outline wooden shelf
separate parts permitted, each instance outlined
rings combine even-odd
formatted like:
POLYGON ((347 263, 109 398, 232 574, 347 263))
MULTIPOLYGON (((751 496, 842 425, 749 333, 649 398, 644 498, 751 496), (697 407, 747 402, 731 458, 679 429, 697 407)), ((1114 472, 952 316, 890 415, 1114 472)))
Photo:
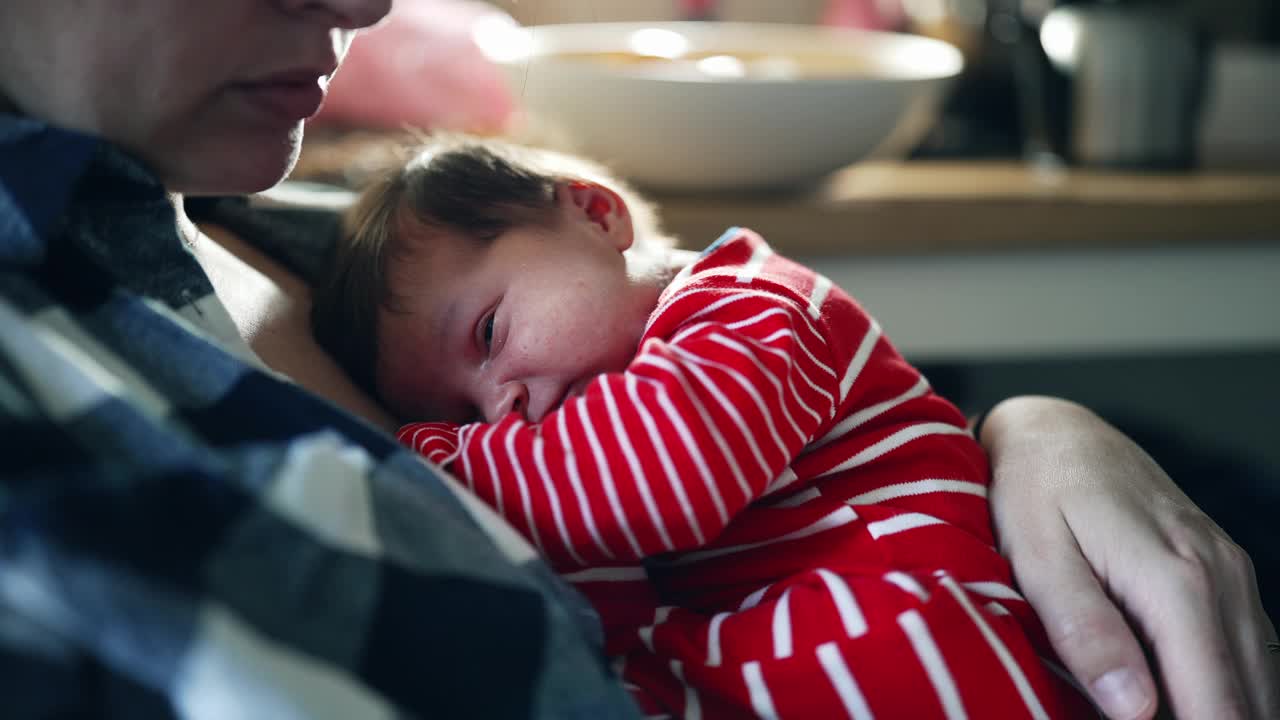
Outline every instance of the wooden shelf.
POLYGON ((1214 173, 1153 174, 1035 167, 1013 162, 874 162, 852 166, 807 193, 790 195, 656 196, 666 228, 689 247, 700 247, 732 224, 759 230, 779 251, 797 255, 854 254, 903 254, 1112 247, 1211 241, 1280 242, 1280 174, 1214 173))

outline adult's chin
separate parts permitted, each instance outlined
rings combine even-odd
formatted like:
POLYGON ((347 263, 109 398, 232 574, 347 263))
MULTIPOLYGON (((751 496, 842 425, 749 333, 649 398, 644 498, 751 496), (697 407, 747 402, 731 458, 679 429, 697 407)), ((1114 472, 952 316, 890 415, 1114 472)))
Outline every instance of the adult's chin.
POLYGON ((290 127, 263 128, 194 141, 152 162, 167 190, 188 195, 234 195, 258 192, 273 187, 287 177, 297 161, 303 136, 303 123, 299 121, 290 127))

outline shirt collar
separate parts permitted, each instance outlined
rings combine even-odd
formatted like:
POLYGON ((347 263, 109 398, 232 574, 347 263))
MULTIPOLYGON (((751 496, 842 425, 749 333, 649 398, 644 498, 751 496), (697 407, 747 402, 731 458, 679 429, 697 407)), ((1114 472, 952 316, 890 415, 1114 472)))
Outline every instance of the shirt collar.
POLYGON ((42 262, 51 240, 63 232, 73 203, 109 204, 118 207, 142 204, 150 205, 165 198, 162 185, 137 159, 98 137, 53 126, 36 119, 0 112, 0 266, 30 266, 42 262))

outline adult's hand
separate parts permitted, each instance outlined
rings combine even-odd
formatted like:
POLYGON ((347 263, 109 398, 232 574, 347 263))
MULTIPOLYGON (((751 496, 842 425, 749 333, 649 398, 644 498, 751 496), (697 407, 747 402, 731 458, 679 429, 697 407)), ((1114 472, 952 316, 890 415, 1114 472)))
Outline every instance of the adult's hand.
POLYGON ((1266 642, 1277 640, 1276 629, 1263 609, 1251 561, 1243 550, 1187 498, 1147 454, 1114 428, 1081 406, 1052 398, 1024 397, 1003 401, 988 414, 979 438, 992 457, 994 477, 990 498, 1001 551, 1010 559, 1017 582, 1040 616, 1061 659, 1112 720, 1147 719, 1155 715, 1160 698, 1143 647, 1151 648, 1172 716, 1215 719, 1280 718, 1280 655, 1270 654, 1266 642))

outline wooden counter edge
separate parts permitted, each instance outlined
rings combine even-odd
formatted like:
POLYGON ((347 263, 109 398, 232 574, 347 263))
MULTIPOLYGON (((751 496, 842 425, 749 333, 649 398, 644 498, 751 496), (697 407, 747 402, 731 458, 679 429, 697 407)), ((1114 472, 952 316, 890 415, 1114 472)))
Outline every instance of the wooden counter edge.
POLYGON ((1280 241, 1280 175, 1204 173, 1154 175, 1071 170, 1047 179, 1016 163, 876 163, 850 168, 808 194, 788 196, 657 197, 665 227, 688 247, 701 247, 731 225, 750 227, 762 233, 778 250, 794 254, 881 254, 1129 247, 1176 243, 1280 241))

